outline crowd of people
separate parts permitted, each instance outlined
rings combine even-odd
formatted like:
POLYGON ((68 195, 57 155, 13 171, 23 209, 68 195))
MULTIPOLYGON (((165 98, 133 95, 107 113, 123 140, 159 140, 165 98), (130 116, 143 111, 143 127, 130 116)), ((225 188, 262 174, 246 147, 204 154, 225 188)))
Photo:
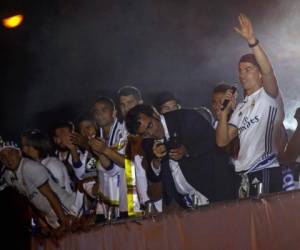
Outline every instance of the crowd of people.
POLYGON ((283 182, 282 165, 294 159, 297 153, 293 152, 293 159, 288 157, 298 139, 288 141, 283 123, 284 117, 284 107, 277 81, 270 62, 254 33, 250 19, 244 15, 239 15, 239 27, 234 29, 248 44, 252 53, 241 56, 238 66, 239 76, 244 98, 238 105, 236 88, 224 83, 217 85, 212 92, 211 107, 201 107, 197 109, 188 109, 182 108, 177 98, 170 92, 160 92, 152 105, 144 104, 141 93, 136 87, 127 85, 119 89, 117 104, 110 97, 102 96, 96 99, 89 112, 83 113, 74 121, 62 121, 54 125, 48 134, 36 129, 29 129, 22 134, 20 147, 13 142, 2 139, 0 143, 1 179, 1 190, 9 186, 14 188, 28 199, 34 226, 41 235, 59 237, 67 231, 75 231, 81 228, 108 221, 187 208, 196 208, 213 202, 252 197, 265 193, 283 191, 283 182))

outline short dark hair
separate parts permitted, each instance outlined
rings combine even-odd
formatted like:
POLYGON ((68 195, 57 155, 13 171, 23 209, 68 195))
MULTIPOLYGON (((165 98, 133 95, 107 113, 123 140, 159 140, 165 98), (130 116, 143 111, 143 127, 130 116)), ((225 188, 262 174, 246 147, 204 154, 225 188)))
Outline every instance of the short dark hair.
POLYGON ((69 121, 60 121, 58 122, 57 122, 51 127, 50 134, 52 137, 55 136, 55 133, 57 129, 63 128, 67 128, 71 131, 73 131, 75 128, 73 122, 69 121))
POLYGON ((39 155, 40 158, 44 158, 46 157, 50 154, 51 150, 51 145, 48 137, 39 130, 37 129, 30 129, 23 132, 22 137, 25 137, 27 140, 28 145, 32 147, 38 151, 39 155))
POLYGON ((144 114, 150 117, 153 117, 154 113, 154 111, 152 107, 148 105, 140 104, 130 109, 130 110, 127 114, 125 120, 126 127, 129 133, 134 135, 137 134, 137 131, 140 125, 140 123, 138 119, 140 114, 144 114))
POLYGON ((160 110, 161 106, 165 103, 169 101, 174 100, 177 102, 178 102, 178 101, 174 94, 170 92, 166 91, 162 92, 161 92, 156 96, 154 104, 156 108, 160 110))
POLYGON ((248 54, 246 54, 242 55, 239 61, 239 64, 243 62, 246 62, 251 63, 256 66, 259 70, 260 72, 261 70, 261 69, 256 59, 254 54, 250 53, 248 54))
POLYGON ((213 90, 213 94, 218 93, 224 93, 228 90, 231 89, 232 86, 229 85, 225 83, 221 83, 217 85, 213 90))
POLYGON ((117 94, 119 99, 120 97, 121 96, 127 96, 132 95, 138 100, 142 100, 142 96, 140 90, 133 86, 127 85, 122 87, 118 90, 117 94))
POLYGON ((104 103, 108 105, 113 109, 111 110, 115 110, 116 108, 115 102, 110 98, 105 96, 101 96, 97 98, 94 103, 95 104, 101 102, 99 103, 104 103))
POLYGON ((76 130, 79 131, 79 126, 81 122, 85 121, 89 121, 94 122, 94 120, 90 112, 84 112, 82 113, 76 118, 75 122, 76 130))

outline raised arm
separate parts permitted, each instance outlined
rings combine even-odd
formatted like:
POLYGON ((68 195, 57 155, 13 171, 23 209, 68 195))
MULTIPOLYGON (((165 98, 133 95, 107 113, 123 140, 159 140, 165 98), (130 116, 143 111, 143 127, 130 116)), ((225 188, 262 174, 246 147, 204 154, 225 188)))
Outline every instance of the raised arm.
POLYGON ((117 164, 118 166, 123 167, 125 166, 125 156, 117 152, 111 148, 106 146, 105 142, 103 141, 99 138, 92 138, 91 140, 90 138, 89 144, 93 152, 98 155, 102 154, 106 156, 109 159, 117 164))
POLYGON ((239 34, 246 40, 254 55, 256 59, 258 64, 259 64, 262 75, 263 86, 265 90, 271 97, 276 98, 279 92, 277 81, 271 64, 267 56, 259 42, 256 37, 254 33, 252 24, 250 19, 244 14, 239 14, 239 23, 240 27, 234 27, 235 31, 239 34))
POLYGON ((228 117, 235 103, 235 97, 231 89, 226 92, 225 98, 226 100, 230 100, 226 108, 220 112, 219 118, 218 125, 216 129, 216 143, 219 147, 223 147, 227 145, 236 137, 238 133, 237 128, 228 124, 228 117))

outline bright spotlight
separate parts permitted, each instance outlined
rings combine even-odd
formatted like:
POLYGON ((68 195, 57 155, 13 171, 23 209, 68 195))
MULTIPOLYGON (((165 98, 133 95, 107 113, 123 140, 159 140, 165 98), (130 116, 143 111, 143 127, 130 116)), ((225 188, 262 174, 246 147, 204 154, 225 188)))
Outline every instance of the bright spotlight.
POLYGON ((20 15, 16 15, 12 16, 2 19, 2 24, 7 28, 12 29, 18 27, 22 22, 24 18, 23 15, 19 14, 20 15))

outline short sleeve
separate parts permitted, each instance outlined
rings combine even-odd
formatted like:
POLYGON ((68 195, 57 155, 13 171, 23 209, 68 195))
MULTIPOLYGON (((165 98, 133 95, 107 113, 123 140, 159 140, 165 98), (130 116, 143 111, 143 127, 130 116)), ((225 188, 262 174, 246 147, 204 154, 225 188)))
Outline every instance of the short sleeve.
POLYGON ((228 122, 228 125, 232 126, 236 128, 238 128, 239 116, 239 108, 237 107, 232 114, 228 122))
POLYGON ((282 96, 280 91, 280 89, 276 98, 272 97, 266 92, 264 88, 263 89, 262 94, 264 98, 269 104, 278 108, 279 114, 279 116, 283 121, 284 117, 284 104, 282 96))

